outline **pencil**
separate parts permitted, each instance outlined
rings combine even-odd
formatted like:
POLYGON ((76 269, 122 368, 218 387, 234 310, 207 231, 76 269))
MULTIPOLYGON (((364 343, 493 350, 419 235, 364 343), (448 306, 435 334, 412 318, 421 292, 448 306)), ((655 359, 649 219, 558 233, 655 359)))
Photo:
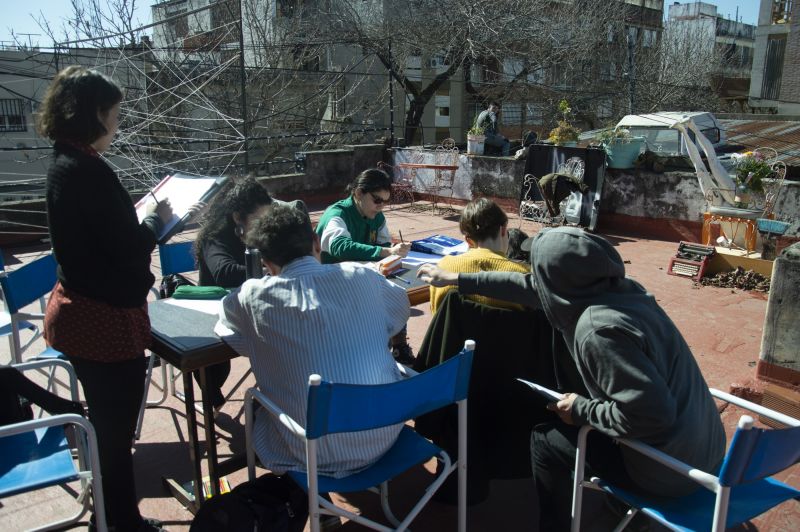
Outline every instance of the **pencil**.
POLYGON ((148 192, 150 193, 150 194, 156 202, 156 205, 159 205, 160 201, 157 198, 152 190, 148 192))
POLYGON ((402 244, 405 244, 402 233, 402 231, 399 231, 399 234, 401 241, 402 244))

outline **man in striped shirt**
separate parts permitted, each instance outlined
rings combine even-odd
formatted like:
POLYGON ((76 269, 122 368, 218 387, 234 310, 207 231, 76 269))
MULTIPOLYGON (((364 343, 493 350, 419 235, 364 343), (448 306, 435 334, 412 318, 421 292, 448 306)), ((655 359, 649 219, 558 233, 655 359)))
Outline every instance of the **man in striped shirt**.
MULTIPOLYGON (((403 328, 409 316, 409 302, 404 289, 390 282, 374 270, 356 263, 320 264, 320 242, 306 215, 288 206, 273 204, 245 237, 249 245, 258 248, 265 266, 273 275, 248 281, 224 299, 220 321, 235 333, 234 346, 249 357, 259 389, 295 420, 305 427, 308 376, 315 373, 329 381, 357 384, 381 384, 399 380, 401 375, 387 347, 389 338, 403 328)), ((320 473, 339 477, 348 475, 370 466, 392 446, 401 428, 397 425, 359 433, 330 435, 319 440, 319 466, 320 473)), ((264 466, 276 473, 291 469, 304 469, 305 444, 270 415, 262 411, 256 417, 254 434, 255 450, 264 466)))

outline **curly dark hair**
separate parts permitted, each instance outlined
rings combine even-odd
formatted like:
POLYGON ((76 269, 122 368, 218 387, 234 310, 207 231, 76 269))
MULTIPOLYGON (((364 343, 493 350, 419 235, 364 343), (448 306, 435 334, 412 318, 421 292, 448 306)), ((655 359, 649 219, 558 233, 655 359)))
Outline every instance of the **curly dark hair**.
POLYGON ((315 236, 309 217, 299 210, 287 204, 274 203, 267 210, 266 214, 258 219, 246 235, 247 246, 259 249, 262 258, 282 267, 298 258, 311 255, 315 236))
POLYGON ((234 232, 236 224, 232 214, 237 213, 242 217, 246 217, 264 205, 270 205, 273 201, 265 187, 253 177, 248 177, 238 182, 231 179, 217 195, 209 206, 208 210, 201 222, 201 228, 196 239, 194 250, 198 260, 206 243, 217 238, 222 234, 234 232))
POLYGON ((349 184, 346 190, 349 194, 353 194, 358 189, 365 193, 383 190, 387 191, 391 191, 392 178, 386 172, 380 169, 373 168, 365 170, 358 174, 354 180, 349 184))
POLYGON ((482 198, 469 202, 465 207, 460 218, 459 226, 462 234, 474 241, 482 241, 496 236, 501 226, 505 226, 508 222, 508 218, 506 214, 496 203, 489 199, 485 198, 482 198))
POLYGON ((57 73, 47 90, 39 110, 36 114, 36 130, 43 136, 52 140, 69 140, 85 144, 91 144, 108 132, 99 119, 98 114, 104 115, 123 99, 123 93, 117 84, 108 76, 81 66, 70 66, 57 73))

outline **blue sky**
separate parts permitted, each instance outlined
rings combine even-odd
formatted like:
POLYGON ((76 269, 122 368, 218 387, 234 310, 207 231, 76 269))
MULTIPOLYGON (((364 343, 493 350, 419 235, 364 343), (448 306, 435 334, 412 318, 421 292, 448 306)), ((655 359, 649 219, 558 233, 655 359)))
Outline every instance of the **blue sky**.
MULTIPOLYGON (((30 37, 33 44, 38 44, 44 47, 52 46, 52 44, 30 15, 44 12, 53 27, 60 27, 63 19, 71 15, 70 3, 66 0, 4 0, 3 2, 5 8, 0 26, 0 41, 11 41, 11 28, 18 34, 28 33, 39 34, 30 37), (9 4, 14 4, 15 8, 8 9, 9 4)), ((745 23, 757 24, 759 0, 709 0, 708 2, 718 6, 718 12, 733 19, 738 5, 739 13, 745 23)), ((137 0, 136 4, 138 17, 142 24, 150 23, 150 6, 155 2, 152 0, 137 0)), ((664 0, 665 15, 674 0, 664 0)), ((20 36, 27 43, 28 36, 20 36)))

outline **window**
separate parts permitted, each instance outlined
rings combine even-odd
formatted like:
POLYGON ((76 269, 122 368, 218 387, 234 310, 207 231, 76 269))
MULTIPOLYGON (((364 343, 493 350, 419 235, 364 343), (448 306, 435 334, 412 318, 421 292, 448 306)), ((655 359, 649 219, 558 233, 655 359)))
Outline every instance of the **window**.
POLYGON ((23 99, 0 99, 0 132, 14 132, 27 131, 27 125, 25 119, 25 108, 23 99))
POLYGON ((531 103, 527 103, 525 111, 526 111, 526 118, 525 123, 531 125, 543 125, 544 108, 544 104, 531 103))
POLYGON ((604 119, 611 118, 613 114, 613 105, 611 97, 604 97, 597 100, 596 107, 596 114, 597 118, 604 119))
POLYGON ((791 17, 793 0, 773 0, 771 18, 771 24, 787 24, 791 22, 791 17))
POLYGON ((646 48, 655 46, 657 42, 657 31, 653 29, 642 29, 642 47, 646 48))
POLYGON ((503 103, 501 114, 502 120, 501 118, 502 123, 508 126, 519 124, 522 122, 521 109, 521 104, 517 103, 503 103))

